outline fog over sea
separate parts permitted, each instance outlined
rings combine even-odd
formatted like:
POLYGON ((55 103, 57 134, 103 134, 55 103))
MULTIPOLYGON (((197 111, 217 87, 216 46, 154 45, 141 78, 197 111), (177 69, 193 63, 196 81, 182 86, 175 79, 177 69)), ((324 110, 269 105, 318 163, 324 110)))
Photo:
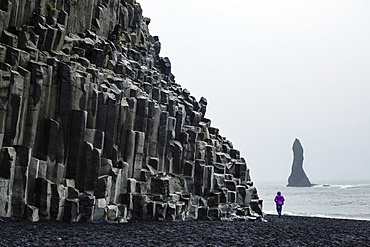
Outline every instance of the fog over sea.
POLYGON ((257 189, 259 196, 263 201, 263 212, 267 214, 276 214, 274 199, 277 191, 281 191, 286 200, 283 207, 283 215, 310 216, 332 218, 366 220, 370 220, 370 180, 355 180, 353 181, 318 181, 320 182, 311 181, 316 186, 310 187, 286 187, 287 182, 255 182, 254 184, 257 189))

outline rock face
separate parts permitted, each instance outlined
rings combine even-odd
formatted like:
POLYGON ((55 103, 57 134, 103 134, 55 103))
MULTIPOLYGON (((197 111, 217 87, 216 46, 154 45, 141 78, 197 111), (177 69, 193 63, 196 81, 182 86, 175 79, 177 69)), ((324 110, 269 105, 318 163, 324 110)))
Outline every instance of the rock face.
POLYGON ((308 187, 312 186, 312 185, 309 180, 303 169, 303 159, 304 161, 303 153, 303 149, 301 144, 299 140, 295 139, 294 143, 292 148, 294 157, 293 160, 292 169, 291 174, 288 179, 288 187, 308 187))
POLYGON ((135 0, 92 0, 80 1, 58 0, 47 1, 43 0, 29 1, 1 0, 0 8, 0 216, 27 218, 31 220, 100 221, 110 220, 124 222, 134 218, 161 220, 208 219, 262 219, 262 203, 251 180, 246 162, 237 149, 211 125, 211 121, 205 117, 207 100, 202 97, 198 102, 188 91, 177 84, 171 70, 170 60, 159 56, 161 45, 158 38, 150 35, 148 27, 150 19, 142 16, 141 6, 135 0))

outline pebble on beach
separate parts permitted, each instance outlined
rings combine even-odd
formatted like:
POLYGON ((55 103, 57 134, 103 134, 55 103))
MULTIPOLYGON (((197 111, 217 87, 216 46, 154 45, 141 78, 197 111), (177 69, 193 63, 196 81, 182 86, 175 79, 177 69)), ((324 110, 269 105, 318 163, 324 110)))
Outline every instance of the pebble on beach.
POLYGON ((144 221, 121 224, 99 223, 69 223, 58 221, 51 221, 31 222, 23 219, 1 218, 0 223, 0 230, 1 246, 367 246, 370 242, 370 236, 367 232, 370 228, 370 221, 348 220, 310 217, 284 216, 280 218, 274 215, 265 215, 265 222, 233 222, 211 221, 180 221, 152 222, 144 221))

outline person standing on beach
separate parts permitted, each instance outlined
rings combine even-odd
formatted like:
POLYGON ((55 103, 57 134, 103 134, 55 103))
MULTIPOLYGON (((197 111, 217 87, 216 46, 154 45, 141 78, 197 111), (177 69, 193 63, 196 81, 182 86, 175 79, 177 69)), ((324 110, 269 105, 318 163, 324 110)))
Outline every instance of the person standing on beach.
POLYGON ((276 196, 275 197, 274 202, 275 200, 276 205, 276 209, 280 219, 281 216, 282 210, 283 203, 284 205, 285 198, 282 196, 280 191, 278 191, 276 196))

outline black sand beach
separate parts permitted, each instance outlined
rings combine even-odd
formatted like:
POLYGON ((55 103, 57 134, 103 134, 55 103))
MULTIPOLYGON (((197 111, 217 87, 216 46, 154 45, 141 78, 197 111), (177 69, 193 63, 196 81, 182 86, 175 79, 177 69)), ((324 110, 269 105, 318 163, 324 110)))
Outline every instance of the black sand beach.
POLYGON ((265 216, 266 222, 228 222, 212 221, 160 222, 131 222, 126 224, 94 223, 70 223, 50 221, 32 222, 20 219, 0 218, 0 232, 1 246, 370 246, 370 221, 346 220, 309 217, 286 216, 282 218, 272 215, 265 216))

